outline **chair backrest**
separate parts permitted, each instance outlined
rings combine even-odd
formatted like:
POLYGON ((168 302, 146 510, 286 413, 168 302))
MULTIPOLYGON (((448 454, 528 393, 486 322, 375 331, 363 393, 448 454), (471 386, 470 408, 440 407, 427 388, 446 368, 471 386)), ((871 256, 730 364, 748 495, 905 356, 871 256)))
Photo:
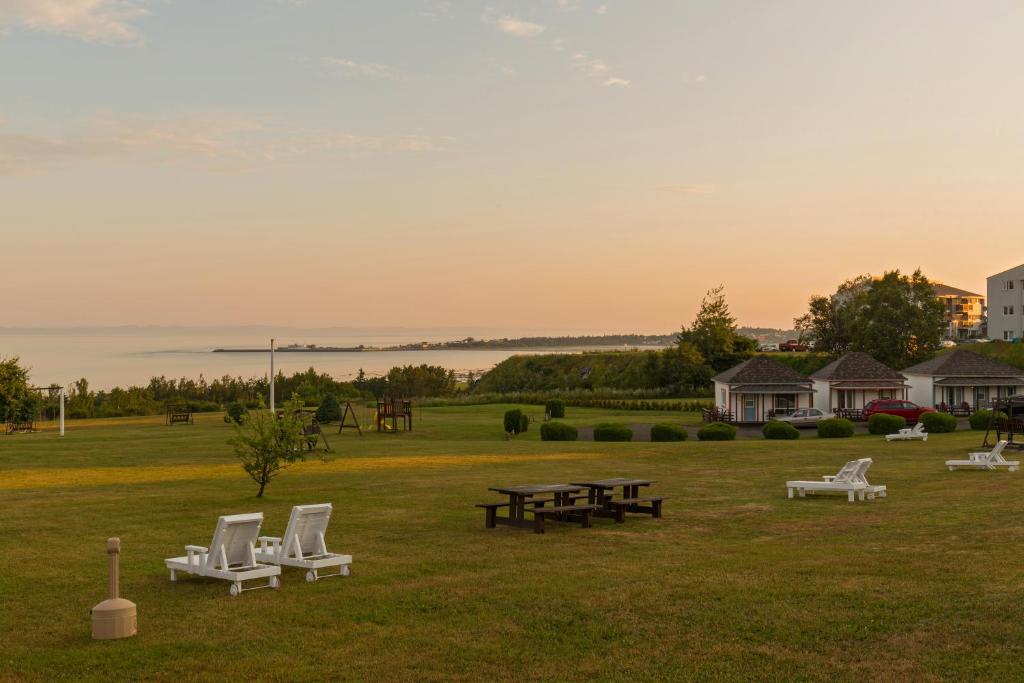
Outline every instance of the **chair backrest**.
POLYGON ((1002 455, 1003 451, 1008 444, 1008 440, 999 440, 988 455, 988 461, 995 463, 1003 463, 1005 460, 1002 455))
POLYGON ((296 549, 301 551, 302 556, 319 555, 327 554, 325 538, 333 506, 329 504, 302 505, 293 507, 285 533, 282 539, 282 553, 284 557, 297 557, 296 549))
POLYGON ((846 463, 835 476, 833 481, 836 483, 851 483, 856 475, 860 464, 860 460, 854 460, 846 463))
POLYGON ((924 425, 923 421, 918 421, 914 426, 912 430, 912 434, 924 434, 924 425))
POLYGON ((857 468, 853 477, 853 481, 868 485, 868 482, 866 478, 866 473, 874 461, 870 458, 864 458, 856 461, 857 463, 857 468))
POLYGON ((228 569, 233 566, 255 566, 254 548, 263 520, 262 512, 223 516, 219 518, 207 558, 206 566, 210 568, 228 569))

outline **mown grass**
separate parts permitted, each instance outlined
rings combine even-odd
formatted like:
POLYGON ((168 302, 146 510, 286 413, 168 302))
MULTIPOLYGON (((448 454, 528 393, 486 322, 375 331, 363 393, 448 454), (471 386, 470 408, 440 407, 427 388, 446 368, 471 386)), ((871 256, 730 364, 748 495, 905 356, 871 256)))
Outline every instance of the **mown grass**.
MULTIPOLYGON (((543 443, 532 430, 514 441, 503 441, 500 416, 508 405, 422 409, 413 434, 329 434, 335 453, 286 470, 260 501, 225 443, 232 430, 215 416, 201 416, 194 426, 165 427, 155 421, 113 420, 71 429, 62 441, 51 432, 0 438, 0 538, 5 539, 0 574, 0 679, 5 680, 740 680, 1020 680, 1024 675, 1021 622, 1024 484, 1019 473, 947 472, 941 463, 979 446, 980 432, 935 435, 926 443, 886 443, 878 437, 780 443, 754 440, 718 443, 543 443), (285 570, 282 588, 229 597, 225 582, 191 578, 171 584, 162 563, 188 543, 208 544, 217 514, 264 511, 266 533, 281 533, 293 504, 324 501, 336 505, 328 545, 354 556, 354 576, 306 585, 299 570, 285 570), (554 524, 543 537, 507 528, 486 531, 475 503, 494 499, 487 486, 623 475, 650 477, 667 500, 664 519, 634 518, 622 526, 599 519, 592 530, 554 524), (88 608, 105 597, 105 537, 123 538, 122 593, 139 605, 139 636, 122 642, 91 642, 88 608), (787 501, 784 480, 833 473, 848 458, 874 457, 870 478, 891 488, 889 499, 853 505, 834 497, 787 501)), ((569 420, 581 426, 605 422, 680 422, 680 415, 571 409, 569 420)))

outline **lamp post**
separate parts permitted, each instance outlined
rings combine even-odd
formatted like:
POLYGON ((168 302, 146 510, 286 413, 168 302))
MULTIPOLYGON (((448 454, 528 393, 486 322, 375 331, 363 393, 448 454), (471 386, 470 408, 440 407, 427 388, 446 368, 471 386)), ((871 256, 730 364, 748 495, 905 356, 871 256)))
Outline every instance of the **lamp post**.
POLYGON ((275 412, 275 406, 274 379, 275 375, 274 362, 275 339, 271 338, 270 343, 270 378, 269 397, 270 409, 272 413, 275 412))
POLYGON ((59 434, 62 438, 65 433, 65 388, 61 386, 59 394, 60 403, 59 422, 59 434))

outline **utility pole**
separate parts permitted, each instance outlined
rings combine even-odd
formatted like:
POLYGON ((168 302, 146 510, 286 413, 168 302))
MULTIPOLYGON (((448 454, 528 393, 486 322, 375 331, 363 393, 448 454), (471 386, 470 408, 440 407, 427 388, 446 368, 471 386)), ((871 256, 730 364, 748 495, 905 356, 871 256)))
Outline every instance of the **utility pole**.
POLYGON ((275 340, 271 337, 270 344, 270 380, 269 397, 270 409, 272 413, 275 412, 275 390, 274 383, 275 375, 274 362, 275 340))

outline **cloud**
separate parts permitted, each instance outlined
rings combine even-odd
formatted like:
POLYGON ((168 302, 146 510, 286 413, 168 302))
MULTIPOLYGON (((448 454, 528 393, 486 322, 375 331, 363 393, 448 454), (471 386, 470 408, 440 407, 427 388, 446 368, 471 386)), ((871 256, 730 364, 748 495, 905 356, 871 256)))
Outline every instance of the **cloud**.
POLYGON ((327 57, 322 59, 323 63, 336 68, 343 73, 349 75, 355 75, 385 78, 395 80, 404 80, 404 76, 393 68, 386 65, 375 63, 365 63, 357 62, 351 59, 327 57))
POLYGON ((103 161, 196 167, 219 172, 239 172, 275 163, 316 155, 341 156, 369 153, 423 152, 438 149, 439 145, 433 138, 421 135, 369 136, 348 132, 290 127, 268 118, 227 111, 212 111, 160 117, 104 113, 93 117, 77 129, 62 136, 0 132, 0 175, 20 175, 44 173, 54 168, 89 161, 103 161))
POLYGON ((589 77, 601 83, 605 87, 628 87, 632 81, 623 77, 615 76, 610 73, 610 68, 604 60, 592 56, 585 52, 577 52, 571 56, 570 63, 573 68, 585 74, 589 77))
POLYGON ((0 29, 14 27, 59 34, 91 42, 138 44, 142 42, 141 36, 133 25, 133 21, 147 15, 147 11, 138 0, 0 0, 0 29))
POLYGON ((680 195, 706 195, 711 194, 717 191, 717 187, 713 184, 707 183, 693 183, 689 184, 682 184, 661 186, 655 189, 658 193, 680 195))
POLYGON ((600 5, 594 9, 594 14, 602 16, 606 15, 608 12, 609 6, 607 3, 600 5))
POLYGON ((700 84, 700 83, 704 83, 708 80, 707 79, 705 75, 698 75, 694 78, 694 82, 700 84))
POLYGON ((557 7, 564 11, 575 11, 581 9, 583 5, 583 0, 556 0, 557 7))
POLYGON ((627 87, 631 84, 631 80, 618 77, 611 77, 602 82, 603 87, 627 87))
POLYGON ((485 16, 483 21, 492 25, 499 31, 516 37, 531 38, 543 33, 547 28, 543 25, 528 21, 516 19, 508 15, 503 15, 495 19, 485 16))

